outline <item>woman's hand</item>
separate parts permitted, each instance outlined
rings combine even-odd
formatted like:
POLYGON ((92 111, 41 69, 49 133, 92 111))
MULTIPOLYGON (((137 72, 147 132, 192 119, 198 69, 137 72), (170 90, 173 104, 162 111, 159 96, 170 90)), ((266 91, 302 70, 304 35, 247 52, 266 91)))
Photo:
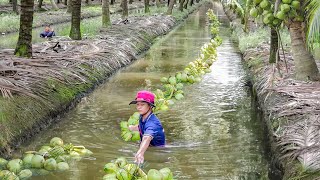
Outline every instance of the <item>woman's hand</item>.
POLYGON ((144 161, 144 153, 137 153, 135 156, 135 163, 140 164, 142 164, 144 161))
POLYGON ((138 125, 129 125, 128 128, 130 131, 139 131, 138 125))

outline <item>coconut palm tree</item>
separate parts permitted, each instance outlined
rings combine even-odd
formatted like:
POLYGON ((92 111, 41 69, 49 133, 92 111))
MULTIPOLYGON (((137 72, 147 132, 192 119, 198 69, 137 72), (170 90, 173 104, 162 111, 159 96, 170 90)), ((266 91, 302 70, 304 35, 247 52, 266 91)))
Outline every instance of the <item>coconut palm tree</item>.
POLYGON ((81 40, 80 21, 81 23, 81 1, 77 0, 72 0, 72 9, 71 24, 71 28, 69 37, 74 40, 81 40))
POLYGON ((107 27, 111 26, 110 13, 109 4, 109 0, 102 0, 102 25, 103 27, 107 27))
POLYGON ((149 5, 149 0, 144 0, 145 9, 145 13, 149 13, 150 12, 149 5))
POLYGON ((32 30, 34 7, 34 0, 21 0, 21 6, 20 23, 19 36, 16 48, 14 54, 18 56, 27 57, 31 57, 32 55, 32 30))
POLYGON ((121 4, 122 8, 122 18, 125 19, 128 17, 128 1, 126 0, 122 0, 121 4))
POLYGON ((168 8, 166 14, 168 15, 172 15, 173 7, 175 3, 176 0, 168 0, 169 3, 168 8))
POLYGON ((319 0, 305 0, 301 2, 301 7, 297 11, 298 16, 290 18, 288 20, 287 26, 289 27, 290 37, 291 37, 292 51, 295 67, 295 75, 296 79, 303 80, 320 80, 319 75, 319 71, 316 64, 315 60, 311 53, 308 49, 308 42, 312 42, 314 38, 319 37, 320 28, 319 24, 320 20, 320 4, 319 0), (305 29, 305 24, 307 28, 308 26, 308 30, 305 29), (307 37, 305 32, 309 32, 308 33, 307 37))

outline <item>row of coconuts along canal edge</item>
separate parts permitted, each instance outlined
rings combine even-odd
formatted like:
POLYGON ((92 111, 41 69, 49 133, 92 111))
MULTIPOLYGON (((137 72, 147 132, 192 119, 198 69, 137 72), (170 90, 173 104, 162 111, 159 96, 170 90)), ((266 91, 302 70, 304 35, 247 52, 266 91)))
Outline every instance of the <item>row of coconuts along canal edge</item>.
POLYGON ((141 169, 139 168, 137 164, 128 163, 128 162, 124 157, 120 157, 115 160, 115 161, 105 164, 104 168, 104 172, 107 173, 103 178, 103 180, 173 180, 173 175, 170 169, 168 168, 163 168, 159 170, 154 169, 150 169, 147 174, 141 169))
MULTIPOLYGON (((188 64, 182 72, 178 72, 173 76, 163 77, 159 80, 164 84, 162 90, 158 89, 154 92, 155 96, 155 103, 156 107, 153 113, 157 113, 168 110, 170 105, 174 104, 174 100, 180 100, 184 97, 184 93, 182 90, 185 84, 192 84, 201 81, 204 74, 211 72, 210 67, 217 58, 217 53, 216 48, 221 45, 222 39, 218 36, 220 23, 212 10, 209 9, 207 14, 209 18, 211 27, 212 40, 201 47, 200 57, 196 60, 188 64)), ((135 164, 128 163, 127 159, 120 157, 113 162, 108 163, 104 166, 104 170, 107 174, 103 178, 103 180, 173 180, 173 174, 169 168, 163 168, 159 170, 154 169, 150 169, 147 174, 135 164)), ((136 112, 126 121, 121 121, 120 125, 122 133, 120 134, 125 141, 136 141, 140 140, 139 132, 130 131, 128 127, 130 125, 138 125, 140 114, 136 112)))
MULTIPOLYGON (((210 32, 214 38, 210 42, 205 44, 201 47, 201 51, 200 55, 198 59, 194 61, 189 63, 182 72, 178 72, 174 75, 167 77, 163 77, 159 80, 164 84, 162 90, 158 89, 154 92, 155 96, 155 106, 154 113, 157 114, 168 110, 170 105, 174 105, 174 100, 181 100, 184 96, 184 91, 182 90, 185 84, 191 84, 196 83, 201 81, 204 74, 211 72, 210 67, 216 59, 217 55, 216 48, 221 45, 222 39, 218 36, 220 23, 218 19, 211 9, 209 9, 207 14, 209 18, 211 27, 216 30, 210 32)), ((140 116, 138 112, 136 112, 132 115, 131 115, 127 121, 121 121, 120 124, 121 132, 121 136, 124 141, 140 141, 140 136, 138 131, 129 131, 129 125, 137 125, 139 122, 139 118, 140 116)))
POLYGON ((267 0, 253 0, 254 7, 250 10, 250 15, 255 18, 257 18, 261 15, 263 23, 271 27, 277 27, 281 25, 283 21, 284 21, 288 18, 290 18, 294 20, 295 21, 303 21, 303 17, 300 15, 299 11, 301 7, 300 2, 297 0, 282 0, 277 10, 274 14, 275 8, 274 4, 272 4, 267 0))
POLYGON ((69 163, 73 160, 79 160, 83 157, 92 155, 92 152, 83 146, 76 146, 70 143, 68 144, 64 144, 62 138, 55 137, 50 140, 50 144, 42 146, 39 151, 29 151, 25 152, 22 159, 13 159, 9 161, 0 157, 0 180, 24 180, 32 177, 30 176, 46 175, 53 171, 64 171, 69 169, 69 163))

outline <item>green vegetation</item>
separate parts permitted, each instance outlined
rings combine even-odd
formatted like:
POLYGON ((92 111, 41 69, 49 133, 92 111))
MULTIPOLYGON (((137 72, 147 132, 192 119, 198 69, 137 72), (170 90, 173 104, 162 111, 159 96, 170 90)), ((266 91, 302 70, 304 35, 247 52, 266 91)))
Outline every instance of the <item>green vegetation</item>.
MULTIPOLYGON (((255 48, 262 44, 267 43, 270 41, 270 30, 267 28, 258 28, 256 31, 247 33, 241 33, 239 36, 239 31, 234 31, 233 36, 234 39, 235 35, 238 39, 239 37, 239 48, 242 53, 246 51, 247 49, 251 48, 255 48)), ((285 48, 289 48, 291 43, 290 40, 290 36, 288 31, 287 30, 283 30, 280 35, 281 37, 282 43, 284 47, 285 48)))

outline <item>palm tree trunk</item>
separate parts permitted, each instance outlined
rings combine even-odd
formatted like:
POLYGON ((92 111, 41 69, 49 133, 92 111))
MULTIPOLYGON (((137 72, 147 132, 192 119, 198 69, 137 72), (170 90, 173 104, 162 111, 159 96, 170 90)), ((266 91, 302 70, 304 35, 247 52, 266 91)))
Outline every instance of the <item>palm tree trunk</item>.
POLYGON ((270 50, 269 63, 272 64, 270 63, 274 63, 276 62, 276 58, 278 54, 279 44, 277 32, 275 28, 269 28, 271 29, 270 44, 270 50))
POLYGON ((185 0, 184 4, 184 8, 187 9, 189 0, 185 0))
POLYGON ((81 14, 81 1, 77 0, 72 0, 72 8, 71 25, 70 38, 74 40, 81 40, 81 35, 80 26, 81 18, 80 20, 81 14))
POLYGON ((122 0, 122 4, 121 2, 122 6, 122 18, 124 19, 128 17, 128 1, 126 0, 122 0))
POLYGON ((149 0, 144 0, 145 8, 145 13, 149 13, 150 12, 149 5, 149 0))
POLYGON ((179 5, 179 9, 182 13, 183 11, 183 7, 185 0, 180 0, 179 5))
POLYGON ((68 0, 64 0, 64 5, 68 5, 68 0))
POLYGON ((39 0, 38 3, 38 10, 41 10, 42 8, 43 0, 39 0))
POLYGON ((306 49, 306 44, 304 40, 302 24, 302 22, 295 21, 291 23, 289 28, 291 40, 292 48, 292 52, 294 61, 295 69, 295 78, 299 80, 313 80, 311 81, 319 80, 319 71, 316 64, 315 60, 312 56, 310 52, 306 49))
POLYGON ((173 8, 175 1, 176 0, 170 0, 167 12, 166 14, 168 15, 172 15, 173 8))
POLYGON ((72 11, 72 0, 67 0, 67 13, 71 13, 72 11))
POLYGON ((194 1, 192 0, 189 1, 189 6, 192 6, 194 3, 194 1))
POLYGON ((34 0, 21 0, 21 8, 20 23, 19 36, 16 48, 14 54, 17 56, 27 57, 31 57, 32 55, 32 31, 33 17, 34 9, 33 11, 34 5, 34 0))
POLYGON ((19 14, 17 3, 17 0, 12 0, 13 12, 16 12, 14 13, 19 14))
POLYGON ((160 0, 156 0, 156 4, 157 8, 161 7, 161 3, 160 0))
POLYGON ((102 25, 103 27, 107 27, 111 26, 110 13, 109 4, 109 0, 102 0, 102 25))
POLYGON ((55 0, 50 0, 52 7, 54 10, 58 10, 59 9, 55 2, 55 0))

